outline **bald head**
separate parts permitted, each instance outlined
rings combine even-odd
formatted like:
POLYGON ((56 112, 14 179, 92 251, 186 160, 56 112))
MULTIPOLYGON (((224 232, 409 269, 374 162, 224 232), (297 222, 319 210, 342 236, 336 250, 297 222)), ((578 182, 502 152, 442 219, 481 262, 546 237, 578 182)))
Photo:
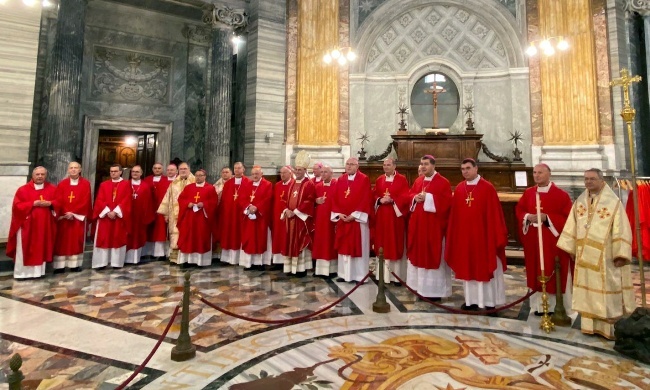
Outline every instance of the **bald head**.
POLYGON ((346 174, 350 175, 354 175, 357 171, 359 166, 359 162, 357 158, 353 157, 351 157, 346 161, 345 168, 346 174))
POLYGON ((166 169, 166 173, 168 178, 172 179, 177 176, 178 170, 178 169, 176 165, 174 164, 169 164, 166 169))
POLYGON ((131 168, 131 178, 134 180, 141 180, 143 173, 143 171, 140 165, 135 165, 135 166, 131 168))
POLYGON ((253 182, 257 182, 261 180, 263 176, 263 172, 262 167, 258 165, 254 165, 251 170, 251 177, 253 181, 253 182))
POLYGON ((329 183, 331 181, 333 174, 332 166, 324 164, 322 168, 322 179, 325 183, 329 183))
POLYGON ((161 163, 157 162, 152 166, 152 172, 154 176, 161 176, 163 172, 163 166, 161 163))
POLYGON ((383 167, 384 173, 388 176, 392 176, 395 174, 396 166, 394 159, 390 158, 386 158, 383 163, 383 167))
POLYGON ((536 185, 541 187, 545 187, 549 185, 551 176, 551 171, 548 165, 544 164, 537 164, 533 169, 533 178, 536 185))

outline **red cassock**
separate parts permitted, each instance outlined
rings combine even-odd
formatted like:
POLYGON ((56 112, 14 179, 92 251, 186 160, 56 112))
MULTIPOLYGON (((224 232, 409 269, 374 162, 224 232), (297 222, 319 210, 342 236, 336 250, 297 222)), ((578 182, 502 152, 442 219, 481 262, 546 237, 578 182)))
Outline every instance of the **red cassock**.
POLYGON ((23 261, 24 266, 39 266, 46 262, 51 262, 53 258, 53 248, 56 235, 56 220, 51 211, 58 209, 58 203, 55 195, 56 187, 46 181, 42 190, 35 190, 33 180, 18 188, 13 201, 11 223, 6 250, 7 256, 15 260, 17 245, 17 236, 19 229, 21 234, 23 261), (33 203, 37 200, 44 200, 52 202, 52 207, 34 207, 33 203))
POLYGON ((223 191, 221 197, 221 202, 218 208, 219 222, 217 230, 218 231, 221 248, 225 250, 239 250, 241 247, 241 224, 244 217, 243 210, 238 201, 240 188, 245 184, 251 180, 246 177, 242 177, 239 185, 235 184, 236 178, 234 177, 224 184, 223 191))
POLYGON ((153 189, 144 180, 138 185, 132 184, 132 181, 126 181, 131 184, 132 190, 131 221, 131 227, 127 241, 127 250, 141 248, 147 243, 147 233, 148 227, 154 220, 155 215, 154 204, 154 196, 153 189))
POLYGON ((166 194, 168 188, 172 181, 165 176, 161 177, 160 181, 156 182, 153 180, 154 176, 147 176, 144 180, 152 189, 153 193, 153 205, 154 221, 149 227, 147 241, 152 242, 162 242, 167 241, 167 224, 165 221, 165 216, 156 212, 166 194))
MULTIPOLYGON (((639 205, 640 223, 642 242, 642 253, 645 262, 650 262, 650 187, 646 184, 637 186, 639 193, 639 205)), ((626 213, 630 222, 632 233, 632 255, 637 258, 638 250, 637 237, 635 222, 633 191, 630 191, 626 207, 626 213)))
POLYGON ((56 196, 58 207, 57 214, 58 218, 57 225, 57 234, 54 249, 54 256, 72 256, 80 254, 84 252, 86 222, 89 222, 92 217, 91 188, 89 181, 82 177, 79 177, 77 185, 71 185, 69 177, 64 179, 58 184, 56 191, 56 196), (81 221, 75 218, 69 220, 60 218, 68 212, 85 217, 85 220, 81 221))
POLYGON ((415 196, 423 192, 432 194, 436 213, 424 211, 424 202, 416 204, 409 217, 407 255, 409 260, 415 267, 427 269, 439 269, 442 255, 442 241, 446 234, 452 200, 452 193, 449 181, 444 177, 437 173, 430 182, 425 182, 423 176, 417 178, 412 187, 409 194, 409 201, 412 201, 415 196))
POLYGON ((312 244, 312 258, 319 260, 336 260, 338 255, 334 247, 335 237, 335 223, 330 220, 334 195, 336 188, 336 179, 332 179, 328 187, 321 181, 315 186, 315 198, 325 197, 325 202, 319 205, 315 205, 314 232, 314 240, 312 244))
POLYGON ((497 256, 501 259, 503 270, 506 270, 505 248, 507 244, 507 229, 501 205, 496 191, 492 184, 481 178, 476 185, 468 185, 465 180, 456 186, 452 202, 446 239, 446 249, 445 258, 447 263, 454 272, 457 279, 468 281, 490 282, 497 267, 497 256))
POLYGON ((296 215, 291 218, 285 217, 283 221, 285 223, 286 237, 285 244, 281 250, 282 255, 291 258, 299 257, 301 252, 311 244, 312 240, 314 210, 315 188, 313 181, 305 178, 301 181, 294 181, 289 193, 287 204, 287 208, 295 213, 297 211, 307 216, 305 221, 296 215))
POLYGON ((127 237, 131 227, 131 215, 132 189, 129 181, 123 180, 115 183, 110 179, 101 183, 98 191, 93 210, 93 220, 97 221, 96 241, 95 246, 99 248, 109 249, 110 248, 119 248, 127 244, 127 237), (106 216, 100 219, 100 214, 107 208, 112 211, 119 206, 123 218, 117 217, 112 220, 106 216))
POLYGON ((237 202, 242 214, 241 221, 241 247, 244 252, 248 254, 262 254, 267 251, 268 231, 270 227, 272 218, 271 213, 272 205, 273 185, 267 180, 262 178, 258 186, 254 186, 252 181, 249 180, 241 185, 237 202), (256 219, 252 220, 247 215, 243 215, 243 211, 250 205, 257 207, 256 219))
POLYGON ((178 199, 179 207, 179 213, 177 227, 179 231, 178 246, 179 250, 184 253, 205 253, 212 250, 212 234, 216 220, 218 204, 218 197, 214 188, 211 184, 207 183, 202 187, 197 187, 195 182, 185 186, 178 199), (194 212, 193 208, 187 208, 190 203, 196 204, 203 201, 203 209, 194 212))
POLYGON ((392 182, 386 181, 386 175, 381 175, 377 180, 375 184, 374 194, 375 208, 374 233, 374 245, 375 253, 378 253, 379 248, 383 248, 385 260, 401 260, 404 253, 405 232, 410 200, 408 196, 409 190, 408 182, 405 176, 396 172, 392 182), (382 204, 378 201, 386 195, 390 196, 395 203, 386 204, 382 204), (396 206, 402 216, 398 217, 394 207, 396 206))
MULTIPOLYGON (((354 181, 349 181, 347 173, 338 178, 334 195, 332 212, 350 216, 354 211, 359 212, 366 213, 370 219, 372 212, 372 195, 369 178, 361 172, 357 171, 354 181)), ((354 221, 350 222, 345 222, 341 219, 339 219, 336 226, 336 237, 335 244, 337 252, 342 255, 348 255, 352 257, 362 257, 361 236, 360 224, 354 221)))
MULTIPOLYGON (((536 199, 537 185, 526 190, 520 199, 515 209, 518 225, 518 231, 524 250, 527 280, 528 287, 535 291, 541 291, 541 285, 538 278, 541 274, 539 251, 538 228, 529 223, 527 234, 523 234, 523 219, 526 214, 536 214, 536 199)), ((541 212, 548 215, 557 233, 561 234, 572 207, 572 201, 566 192, 552 184, 547 193, 540 193, 541 212)), ((569 255, 556 246, 559 236, 555 236, 548 225, 544 222, 542 229, 545 271, 546 276, 550 276, 555 270, 555 257, 559 255, 561 268, 562 291, 565 292, 568 273, 569 268, 573 272, 574 265, 569 255)), ((552 277, 546 285, 547 292, 554 294, 556 290, 556 278, 552 277)))
POLYGON ((276 183, 274 187, 273 202, 273 209, 271 218, 272 242, 272 253, 277 255, 281 253, 286 241, 286 228, 284 220, 280 218, 283 212, 287 207, 288 194, 293 185, 293 179, 290 179, 286 184, 281 181, 276 183))

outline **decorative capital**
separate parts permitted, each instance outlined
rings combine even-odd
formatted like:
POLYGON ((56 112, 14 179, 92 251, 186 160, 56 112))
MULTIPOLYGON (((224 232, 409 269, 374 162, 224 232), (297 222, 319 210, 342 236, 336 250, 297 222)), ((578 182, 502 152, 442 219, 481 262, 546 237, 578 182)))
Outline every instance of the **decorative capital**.
POLYGON ((650 0, 626 0, 625 10, 628 12, 635 12, 643 16, 650 16, 650 0))
POLYGON ((212 4, 205 6, 202 21, 214 28, 240 30, 246 27, 248 23, 248 15, 242 9, 234 10, 226 6, 223 7, 212 4))
POLYGON ((184 37, 188 39, 191 42, 201 44, 205 44, 211 41, 211 29, 205 26, 188 25, 184 27, 182 32, 184 37))

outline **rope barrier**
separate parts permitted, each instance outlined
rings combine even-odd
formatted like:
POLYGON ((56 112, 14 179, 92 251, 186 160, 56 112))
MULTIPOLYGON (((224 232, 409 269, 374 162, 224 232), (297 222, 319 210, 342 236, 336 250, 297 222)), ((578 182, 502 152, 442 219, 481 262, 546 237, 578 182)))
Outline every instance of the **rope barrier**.
POLYGON ((488 310, 469 311, 465 310, 452 308, 446 305, 444 305, 434 302, 427 298, 421 295, 413 289, 393 272, 390 273, 404 286, 412 293, 424 301, 437 307, 455 314, 478 315, 486 315, 496 313, 510 308, 520 303, 529 298, 536 292, 531 290, 524 296, 517 300, 507 305, 492 309, 488 310))
POLYGON ((219 307, 206 300, 206 299, 199 295, 200 301, 212 308, 224 314, 240 319, 252 322, 267 324, 284 324, 301 322, 318 315, 330 309, 341 302, 346 299, 363 284, 372 274, 370 271, 364 278, 353 287, 350 291, 334 302, 323 308, 313 313, 307 315, 289 319, 287 320, 274 320, 258 319, 244 316, 219 307))
POLYGON ((170 329, 180 309, 180 305, 177 305, 167 326, 154 347, 145 360, 143 361, 141 365, 137 367, 135 371, 123 382, 115 390, 122 390, 141 372, 153 356, 160 346, 170 329))

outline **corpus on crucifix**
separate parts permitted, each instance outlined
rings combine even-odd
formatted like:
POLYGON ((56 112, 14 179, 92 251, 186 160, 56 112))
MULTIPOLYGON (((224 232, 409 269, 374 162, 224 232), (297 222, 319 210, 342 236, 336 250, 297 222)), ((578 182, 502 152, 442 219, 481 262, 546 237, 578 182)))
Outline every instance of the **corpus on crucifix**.
POLYGON ((445 82, 446 80, 445 76, 441 74, 430 74, 425 77, 425 83, 433 83, 430 87, 423 91, 432 95, 433 109, 433 126, 434 132, 437 132, 436 129, 439 129, 438 124, 438 96, 442 93, 446 92, 446 89, 437 83, 445 82))

